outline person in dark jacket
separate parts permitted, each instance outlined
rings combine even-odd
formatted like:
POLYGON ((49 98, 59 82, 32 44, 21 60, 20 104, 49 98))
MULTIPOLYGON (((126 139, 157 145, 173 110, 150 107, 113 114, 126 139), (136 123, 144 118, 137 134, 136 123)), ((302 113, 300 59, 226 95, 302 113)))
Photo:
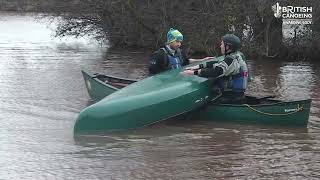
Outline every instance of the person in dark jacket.
POLYGON ((182 74, 189 75, 197 75, 202 77, 206 77, 215 78, 216 80, 215 82, 219 89, 222 94, 221 103, 233 103, 240 104, 245 103, 245 97, 244 93, 247 87, 248 75, 248 69, 242 53, 238 51, 241 45, 240 39, 236 36, 232 34, 225 34, 222 38, 220 49, 222 54, 226 55, 225 56, 224 60, 216 63, 209 63, 197 65, 190 68, 182 72, 182 74))
POLYGON ((181 32, 180 32, 176 29, 171 28, 168 32, 167 35, 167 41, 164 47, 161 48, 152 54, 149 61, 149 74, 152 75, 171 69, 177 69, 189 64, 189 60, 184 52, 180 49, 182 41, 183 41, 183 36, 181 32))

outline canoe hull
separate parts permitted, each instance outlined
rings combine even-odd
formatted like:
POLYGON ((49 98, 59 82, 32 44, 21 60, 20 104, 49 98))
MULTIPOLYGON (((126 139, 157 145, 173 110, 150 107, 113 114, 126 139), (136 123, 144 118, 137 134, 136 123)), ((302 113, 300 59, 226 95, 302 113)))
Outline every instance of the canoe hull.
POLYGON ((208 79, 195 76, 184 76, 180 74, 180 70, 173 70, 175 71, 166 72, 140 81, 115 92, 96 103, 88 107, 81 112, 74 127, 74 132, 76 133, 100 131, 109 131, 134 129, 146 126, 184 113, 201 107, 212 99, 211 90, 212 83, 208 79))
POLYGON ((228 121, 248 123, 258 123, 272 125, 296 126, 300 126, 304 127, 307 126, 309 117, 311 101, 310 99, 308 100, 295 101, 287 102, 283 102, 277 101, 266 104, 252 105, 245 104, 241 105, 224 104, 216 105, 210 105, 205 108, 201 114, 201 119, 205 120, 214 121, 228 121))

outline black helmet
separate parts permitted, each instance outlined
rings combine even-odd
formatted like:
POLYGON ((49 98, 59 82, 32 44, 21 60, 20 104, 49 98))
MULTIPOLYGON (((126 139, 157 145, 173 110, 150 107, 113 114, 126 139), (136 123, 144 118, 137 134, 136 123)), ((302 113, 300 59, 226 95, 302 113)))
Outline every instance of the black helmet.
POLYGON ((239 38, 240 37, 235 36, 237 35, 231 34, 227 34, 222 37, 222 42, 223 40, 224 44, 231 46, 231 48, 233 51, 237 51, 240 47, 241 46, 241 42, 239 38))

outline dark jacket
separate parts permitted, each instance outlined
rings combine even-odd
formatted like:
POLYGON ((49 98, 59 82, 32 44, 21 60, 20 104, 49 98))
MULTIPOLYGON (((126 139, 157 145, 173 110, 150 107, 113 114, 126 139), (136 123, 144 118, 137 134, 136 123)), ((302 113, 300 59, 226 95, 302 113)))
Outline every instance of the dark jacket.
POLYGON ((169 56, 178 57, 181 59, 181 65, 184 66, 189 64, 189 60, 184 52, 180 49, 176 50, 176 52, 174 55, 170 53, 170 50, 165 46, 161 48, 153 53, 150 58, 149 63, 149 74, 152 75, 165 71, 171 69, 171 68, 169 65, 169 56))

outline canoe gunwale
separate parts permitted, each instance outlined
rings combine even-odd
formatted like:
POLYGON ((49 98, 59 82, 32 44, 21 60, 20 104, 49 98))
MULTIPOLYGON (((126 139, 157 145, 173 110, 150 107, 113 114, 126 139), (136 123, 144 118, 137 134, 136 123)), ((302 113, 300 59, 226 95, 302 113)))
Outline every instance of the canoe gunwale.
POLYGON ((307 104, 311 103, 312 100, 311 99, 299 100, 292 101, 288 101, 274 100, 268 99, 266 100, 270 102, 271 103, 261 104, 226 104, 228 103, 222 104, 215 104, 215 106, 220 106, 237 107, 247 107, 248 105, 252 107, 259 107, 276 106, 280 106, 290 104, 297 104, 301 103, 303 104, 307 104), (274 101, 274 103, 271 102, 274 101))
MULTIPOLYGON (((128 81, 134 83, 132 82, 137 82, 138 80, 139 79, 135 79, 123 78, 111 75, 107 75, 96 73, 92 75, 91 75, 86 72, 85 73, 89 75, 90 77, 99 79, 100 81, 99 76, 106 78, 116 79, 119 80, 124 81, 128 81)), ((85 72, 83 70, 81 71, 85 72)))
POLYGON ((92 79, 101 84, 106 86, 111 89, 115 90, 119 90, 121 89, 114 86, 108 84, 100 80, 99 78, 95 77, 91 77, 92 79))
POLYGON ((138 81, 138 80, 123 78, 118 77, 110 75, 106 75, 97 73, 93 74, 93 75, 83 70, 81 70, 82 74, 84 74, 88 76, 89 78, 90 76, 91 81, 95 81, 102 85, 107 87, 111 89, 116 91, 121 89, 122 88, 118 88, 105 82, 103 79, 114 79, 119 81, 123 81, 133 83, 138 81))

